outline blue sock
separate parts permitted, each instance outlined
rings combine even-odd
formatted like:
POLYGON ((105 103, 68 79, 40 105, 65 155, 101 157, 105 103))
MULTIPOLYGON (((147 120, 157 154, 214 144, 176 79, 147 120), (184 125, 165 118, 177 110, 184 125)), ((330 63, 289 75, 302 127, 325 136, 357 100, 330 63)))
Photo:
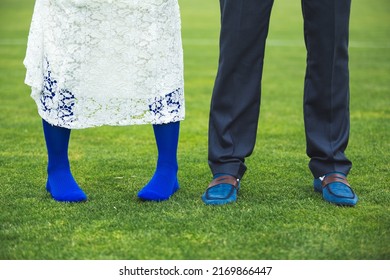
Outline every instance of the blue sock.
POLYGON ((177 177, 178 166, 177 159, 177 151, 179 134, 180 122, 176 122, 160 125, 153 125, 154 132, 158 151, 158 158, 155 172, 148 184, 141 189, 138 194, 138 197, 145 200, 159 201, 169 199, 179 188, 177 177))
POLYGON ((70 171, 70 166, 68 156, 68 147, 71 130, 65 128, 54 126, 43 120, 43 127, 46 144, 48 155, 48 168, 47 166, 48 177, 46 185, 46 189, 56 201, 76 202, 83 201, 87 199, 86 195, 78 185, 70 171))

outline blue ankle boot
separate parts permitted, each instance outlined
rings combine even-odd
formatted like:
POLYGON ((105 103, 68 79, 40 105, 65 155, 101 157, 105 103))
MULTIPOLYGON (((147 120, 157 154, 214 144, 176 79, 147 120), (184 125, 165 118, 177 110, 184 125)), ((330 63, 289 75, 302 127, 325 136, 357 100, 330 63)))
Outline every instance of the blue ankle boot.
POLYGON ((48 175, 46 186, 47 191, 49 192, 54 200, 64 202, 77 202, 84 201, 88 198, 74 179, 72 174, 71 174, 68 156, 68 147, 71 130, 65 128, 54 126, 43 120, 43 127, 46 144, 48 155, 48 165, 47 169, 48 175))
POLYGON ((180 122, 175 122, 161 125, 153 125, 154 133, 156 141, 158 153, 158 157, 156 169, 154 174, 150 181, 139 191, 138 196, 141 200, 158 201, 168 200, 179 188, 179 185, 177 177, 178 168, 177 157, 177 153, 179 134, 180 122))

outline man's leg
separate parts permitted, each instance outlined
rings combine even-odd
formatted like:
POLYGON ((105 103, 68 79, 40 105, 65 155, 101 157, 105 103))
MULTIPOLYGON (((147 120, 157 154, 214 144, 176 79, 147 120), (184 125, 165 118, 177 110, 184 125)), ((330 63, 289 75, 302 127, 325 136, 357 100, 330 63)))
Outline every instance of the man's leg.
MULTIPOLYGON (((307 64, 304 94, 304 113, 307 148, 307 153, 310 158, 309 167, 315 178, 334 173, 340 174, 334 182, 334 186, 342 187, 346 186, 343 178, 347 175, 351 167, 351 162, 346 156, 344 152, 348 144, 350 123, 349 112, 349 91, 348 46, 349 34, 350 0, 322 0, 318 1, 302 0, 302 6, 304 21, 304 32, 307 51, 307 64)), ((339 195, 355 200, 355 196, 349 187, 339 195)), ((326 187, 334 181, 327 180, 328 184, 316 189, 322 191, 322 187, 326 187)))
MULTIPOLYGON (((219 65, 211 102, 209 128, 209 164, 214 177, 224 174, 230 175, 237 179, 241 179, 245 172, 246 168, 244 161, 252 152, 255 144, 260 106, 260 90, 266 37, 268 33, 269 21, 273 0, 220 0, 221 16, 220 50, 219 65)), ((213 199, 205 199, 209 201, 213 199)))

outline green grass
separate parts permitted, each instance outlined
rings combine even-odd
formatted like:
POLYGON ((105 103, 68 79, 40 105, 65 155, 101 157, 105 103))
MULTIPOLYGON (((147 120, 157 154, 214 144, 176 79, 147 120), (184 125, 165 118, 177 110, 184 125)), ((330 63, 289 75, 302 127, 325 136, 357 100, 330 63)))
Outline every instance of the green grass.
POLYGON ((305 53, 302 36, 302 21, 299 1, 281 0, 275 2, 272 17, 264 70, 262 104, 257 143, 254 153, 247 161, 248 171, 243 181, 238 203, 219 207, 206 207, 200 198, 211 177, 207 162, 207 132, 209 105, 218 59, 219 6, 217 0, 180 0, 185 58, 186 120, 182 122, 179 149, 180 178, 181 188, 171 200, 160 203, 142 203, 136 199, 137 192, 153 174, 156 157, 156 150, 151 126, 105 127, 73 131, 70 147, 70 155, 73 173, 89 197, 89 202, 78 204, 63 204, 53 201, 45 191, 46 150, 39 117, 34 103, 29 96, 29 88, 23 83, 25 70, 22 64, 34 0, 0 0, 0 259, 114 259, 188 259, 299 259, 390 259, 390 194, 389 190, 390 120, 390 23, 389 19, 390 5, 388 0, 367 1, 354 0, 352 5, 350 62, 351 78, 351 138, 347 154, 354 164, 349 179, 361 199, 355 208, 336 207, 325 202, 312 189, 312 180, 307 164, 302 116, 302 99, 305 53))

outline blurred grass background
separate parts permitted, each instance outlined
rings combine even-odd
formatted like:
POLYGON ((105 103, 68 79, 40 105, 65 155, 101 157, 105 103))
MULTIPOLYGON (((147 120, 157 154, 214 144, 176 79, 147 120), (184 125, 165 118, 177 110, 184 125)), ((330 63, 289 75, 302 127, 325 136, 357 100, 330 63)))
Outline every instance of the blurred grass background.
POLYGON ((305 58, 300 1, 276 0, 273 10, 264 66, 262 104, 257 143, 254 153, 247 161, 248 170, 243 181, 238 203, 220 207, 205 207, 200 197, 212 177, 207 164, 207 135, 209 104, 218 61, 219 5, 217 0, 179 0, 182 13, 182 28, 185 64, 186 120, 182 122, 179 149, 179 177, 181 188, 169 201, 158 203, 144 203, 137 200, 136 194, 153 173, 156 159, 156 149, 151 126, 105 127, 73 131, 70 146, 70 155, 73 173, 89 197, 88 202, 79 204, 63 204, 53 201, 45 191, 46 150, 39 117, 28 87, 23 83, 25 70, 22 64, 34 2, 30 0, 0 0, 0 259, 254 259, 390 259, 390 194, 389 190, 390 86, 390 2, 386 0, 369 1, 354 0, 352 4, 350 44, 351 96, 351 138, 347 154, 354 164, 349 179, 361 199, 355 208, 336 207, 323 201, 320 195, 312 191, 312 178, 307 166, 303 125, 302 99, 305 58))

